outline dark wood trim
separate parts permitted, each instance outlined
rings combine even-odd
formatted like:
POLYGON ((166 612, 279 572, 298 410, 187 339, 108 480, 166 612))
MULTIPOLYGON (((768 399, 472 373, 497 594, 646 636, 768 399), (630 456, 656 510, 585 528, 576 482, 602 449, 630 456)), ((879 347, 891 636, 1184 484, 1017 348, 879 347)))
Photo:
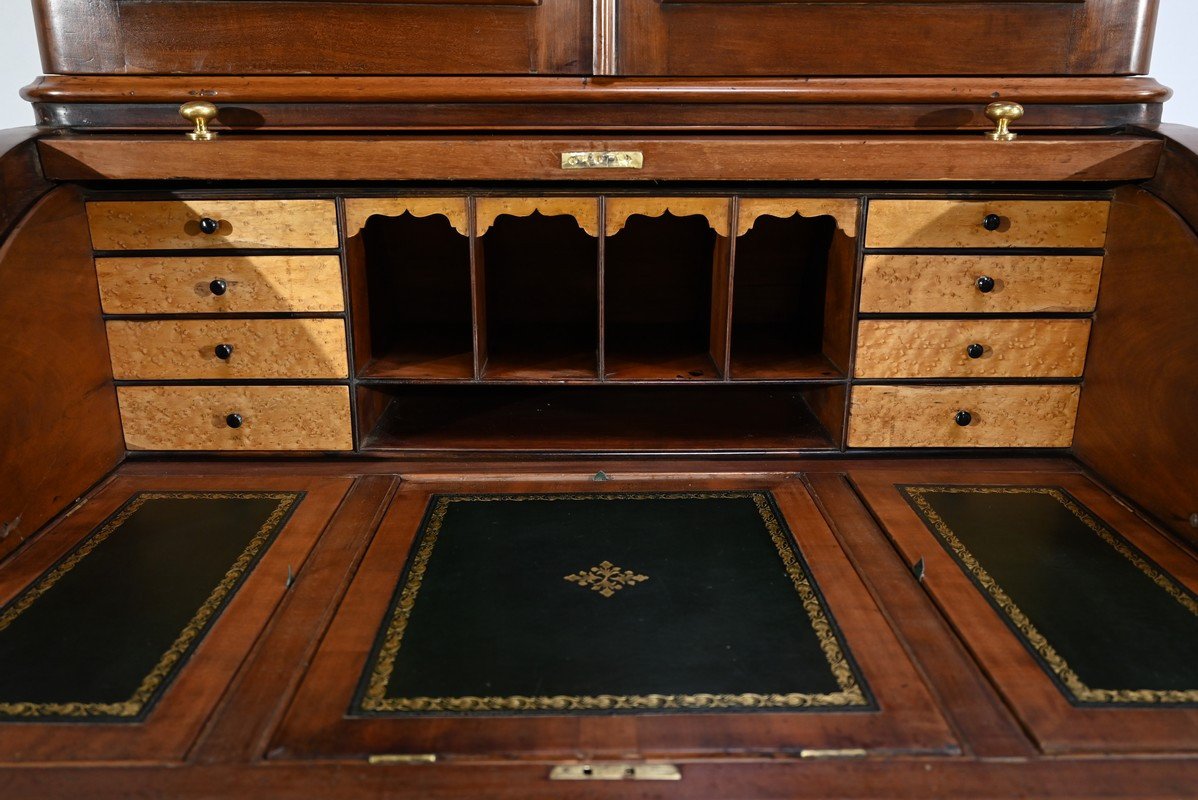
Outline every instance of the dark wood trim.
POLYGON ((1077 798, 1081 787, 1099 787, 1104 796, 1156 800, 1188 800, 1198 779, 1198 760, 1162 758, 1075 759, 983 761, 971 759, 748 759, 682 764, 682 780, 670 782, 619 781, 572 785, 547 780, 551 764, 497 764, 482 766, 453 764, 370 766, 364 760, 333 765, 328 763, 191 766, 185 770, 170 766, 82 767, 25 767, 0 770, 0 781, 11 796, 69 800, 85 795, 91 800, 115 800, 139 793, 189 800, 213 798, 260 798, 267 794, 342 800, 371 796, 420 800, 455 800, 485 797, 497 800, 560 800, 567 793, 580 798, 721 800, 732 797, 748 800, 820 800, 830 797, 851 797, 860 800, 925 800, 938 797, 1013 798, 1077 798))
POLYGON ((21 91, 22 97, 34 103, 108 103, 131 104, 180 103, 202 98, 217 104, 304 103, 678 103, 725 104, 782 103, 887 104, 986 104, 1000 98, 1031 104, 1095 104, 1164 103, 1173 93, 1151 77, 901 77, 713 78, 555 77, 321 76, 143 76, 51 75, 40 77, 21 91))
POLYGON ((0 130, 0 242, 35 202, 52 188, 52 184, 44 178, 36 145, 37 129, 31 127, 0 130))
POLYGON ((1187 223, 1193 230, 1198 231, 1198 128, 1164 123, 1152 131, 1164 139, 1164 149, 1157 174, 1143 187, 1172 207, 1187 223))

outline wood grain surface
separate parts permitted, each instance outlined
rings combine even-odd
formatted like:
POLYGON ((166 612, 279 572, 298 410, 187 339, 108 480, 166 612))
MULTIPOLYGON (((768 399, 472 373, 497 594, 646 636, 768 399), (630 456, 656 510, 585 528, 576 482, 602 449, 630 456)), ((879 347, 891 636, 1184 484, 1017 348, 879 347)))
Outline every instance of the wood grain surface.
POLYGON ((125 454, 92 263, 83 203, 78 188, 62 186, 41 199, 0 246, 0 320, 5 335, 0 336, 0 410, 0 558, 15 549, 53 517, 74 502, 122 460, 125 454))
POLYGON ((703 216, 719 236, 728 237, 730 229, 730 198, 724 197, 705 198, 701 197, 608 197, 606 203, 606 232, 608 236, 613 236, 622 230, 630 216, 639 215, 650 217, 659 217, 667 213, 677 217, 696 215, 703 216))
POLYGON ((564 215, 573 217, 587 234, 593 237, 599 237, 599 203, 597 197, 478 197, 475 201, 475 236, 482 236, 490 229, 497 217, 507 215, 526 217, 536 213, 546 216, 564 215))
POLYGON ((192 249, 213 248, 298 248, 329 249, 338 247, 339 241, 334 203, 323 200, 214 200, 90 202, 87 207, 94 247, 98 250, 192 249), (215 234, 204 234, 198 224, 203 217, 219 222, 219 228, 215 234))
POLYGON ((124 386, 117 388, 127 447, 132 450, 327 450, 331 451, 352 449, 348 386, 124 386), (242 427, 235 429, 228 427, 226 417, 233 412, 243 417, 242 427))
POLYGON ((1100 248, 1104 245, 1110 204, 1105 201, 1045 200, 1030 201, 997 199, 993 200, 878 200, 870 201, 867 222, 866 246, 872 248, 910 248, 971 247, 984 248, 1041 247, 1100 248), (997 230, 987 230, 982 223, 987 215, 997 215, 1001 221, 997 230))
POLYGON ((1094 311, 1103 261, 1102 256, 1079 256, 867 255, 864 260, 859 310, 866 313, 1023 313, 1042 312, 1081 313, 1094 311), (984 275, 995 280, 995 288, 989 294, 979 291, 975 282, 984 275))
POLYGON ((1061 448, 1071 445, 1081 387, 1068 385, 1030 386, 1011 385, 915 386, 857 385, 852 390, 849 424, 848 446, 854 448, 938 447, 1061 448), (963 427, 956 424, 955 415, 964 409, 974 417, 970 425, 963 427))
POLYGON ((348 377, 347 346, 344 320, 336 319, 242 319, 127 321, 109 320, 106 325, 114 376, 117 380, 258 379, 288 378, 295 379, 343 379, 348 377), (232 347, 232 354, 225 360, 214 354, 218 344, 232 347))
POLYGON ((758 218, 765 216, 788 218, 797 214, 803 217, 812 218, 827 215, 834 218, 839 229, 847 235, 856 238, 860 202, 853 198, 822 199, 816 198, 765 198, 743 197, 739 199, 736 236, 742 236, 752 229, 758 218))
POLYGON ((983 319, 979 320, 862 320, 858 327, 855 378, 1050 378, 1081 377, 1092 322, 1085 319, 983 319), (973 344, 980 344, 985 350, 980 358, 971 358, 966 351, 973 344))
POLYGON ((602 137, 509 135, 359 136, 257 134, 245 137, 226 136, 204 144, 209 158, 196 158, 196 144, 182 138, 131 134, 65 135, 38 140, 45 175, 55 180, 268 180, 272 181, 371 180, 538 180, 603 182, 614 178, 611 169, 562 170, 562 152, 639 149, 644 155, 643 169, 618 171, 621 181, 687 180, 1000 181, 1006 182, 1135 181, 1154 176, 1163 146, 1160 140, 1144 136, 1037 134, 1002 147, 979 136, 940 135, 802 136, 610 136, 602 137))
POLYGON ((103 310, 110 314, 236 313, 291 312, 303 313, 344 311, 344 304, 340 259, 335 256, 173 256, 169 257, 120 257, 96 258, 96 264, 103 310), (222 295, 213 294, 209 285, 216 279, 225 281, 228 290, 222 295))
POLYGON ((466 196, 426 197, 350 198, 344 199, 346 236, 354 236, 362 230, 371 216, 377 215, 395 217, 408 213, 417 218, 439 215, 445 217, 455 229, 464 236, 469 236, 468 201, 466 196))

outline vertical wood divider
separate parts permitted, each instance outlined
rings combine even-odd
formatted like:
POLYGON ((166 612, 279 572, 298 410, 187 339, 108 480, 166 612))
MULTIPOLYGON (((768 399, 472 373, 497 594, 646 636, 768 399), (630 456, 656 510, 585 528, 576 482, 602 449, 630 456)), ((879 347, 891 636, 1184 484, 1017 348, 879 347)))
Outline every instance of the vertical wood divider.
POLYGON ((597 364, 598 381, 602 382, 606 381, 606 300, 605 277, 606 253, 605 249, 607 216, 606 211, 606 195, 601 195, 597 198, 598 208, 597 286, 598 327, 597 364))
POLYGON ((732 307, 733 301, 733 280, 735 265, 737 218, 739 207, 739 196, 731 196, 729 200, 729 237, 717 237, 713 262, 710 334, 710 354, 722 381, 730 381, 732 307))
POLYGON ((484 376, 488 359, 485 261, 483 247, 477 234, 476 211, 476 198, 471 194, 467 199, 467 216, 470 257, 473 327, 474 381, 481 381, 484 376))
POLYGON ((862 282, 865 251, 865 236, 867 228, 869 208, 869 197, 864 195, 858 198, 859 208, 856 236, 856 261, 854 269, 854 286, 850 319, 850 333, 848 362, 844 379, 844 405, 842 431, 838 446, 841 451, 846 451, 851 420, 851 408, 854 380, 862 282))

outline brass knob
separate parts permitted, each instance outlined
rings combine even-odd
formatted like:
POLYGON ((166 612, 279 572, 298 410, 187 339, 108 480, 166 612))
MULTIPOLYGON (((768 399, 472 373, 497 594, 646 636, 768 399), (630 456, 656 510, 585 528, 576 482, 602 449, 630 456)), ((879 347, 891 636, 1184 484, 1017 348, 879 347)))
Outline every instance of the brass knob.
POLYGON ((217 133, 210 131, 208 125, 218 116, 218 108, 213 104, 206 101, 192 101, 182 105, 179 110, 180 115, 187 121, 194 123, 195 130, 186 134, 187 138, 196 141, 209 141, 217 137, 217 133))
POLYGON ((996 123, 996 129, 985 134, 987 138, 997 142, 1008 142, 1013 141, 1017 138, 1017 134, 1009 130, 1011 124, 1024 116, 1025 110, 1022 105, 1012 102, 996 102, 988 105, 985 110, 986 116, 996 123))

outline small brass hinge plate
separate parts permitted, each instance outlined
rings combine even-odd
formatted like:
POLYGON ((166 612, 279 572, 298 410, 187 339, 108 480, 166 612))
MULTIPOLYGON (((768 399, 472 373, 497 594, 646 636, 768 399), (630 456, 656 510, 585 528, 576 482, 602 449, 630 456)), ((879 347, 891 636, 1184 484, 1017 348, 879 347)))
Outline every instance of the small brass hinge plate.
POLYGON ((638 151, 590 151, 588 152, 566 152, 561 154, 561 169, 643 169, 643 153, 638 151))
POLYGON ((681 780, 680 770, 673 764, 652 764, 607 763, 603 764, 583 764, 559 765, 552 768, 549 780, 565 781, 580 780, 624 780, 669 781, 681 780))
POLYGON ((368 757, 368 764, 373 765, 414 764, 429 764, 434 763, 438 760, 436 754, 373 754, 368 757))
POLYGON ((869 754, 865 749, 855 748, 833 749, 816 749, 804 749, 800 751, 800 757, 806 759, 850 758, 863 758, 869 754))

